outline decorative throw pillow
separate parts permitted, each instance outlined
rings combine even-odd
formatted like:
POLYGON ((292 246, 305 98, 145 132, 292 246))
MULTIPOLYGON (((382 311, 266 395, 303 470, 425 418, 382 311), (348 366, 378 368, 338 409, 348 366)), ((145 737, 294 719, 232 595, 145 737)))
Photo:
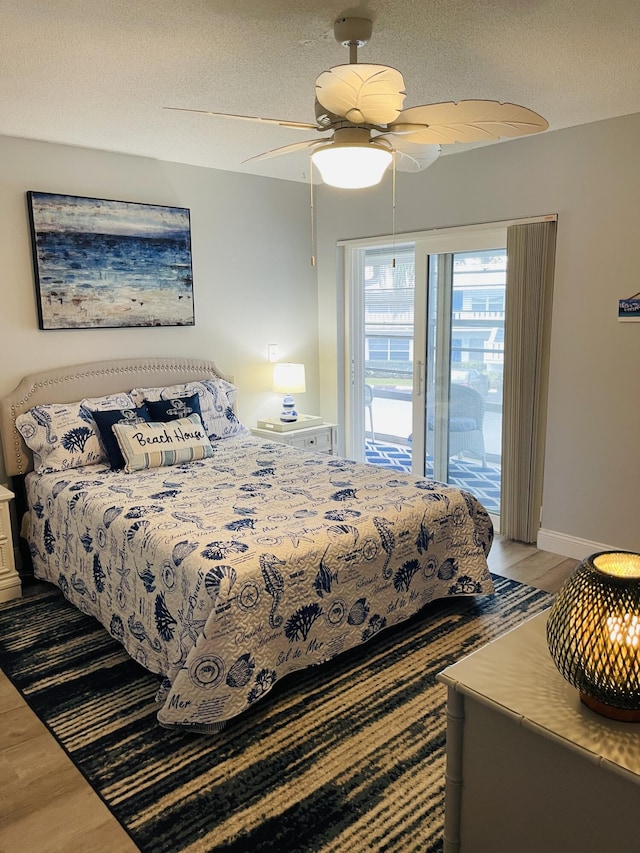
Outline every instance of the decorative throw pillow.
POLYGON ((211 433, 215 438, 226 438, 239 435, 249 434, 250 430, 239 420, 233 408, 237 395, 237 387, 223 379, 207 379, 201 382, 210 393, 213 399, 212 410, 210 414, 211 422, 210 421, 211 433))
POLYGON ((169 400, 147 401, 146 404, 152 421, 166 422, 172 420, 188 417, 193 414, 201 415, 201 411, 198 394, 194 394, 188 397, 175 397, 169 400))
POLYGON ((211 441, 236 435, 248 434, 249 430, 239 421, 233 409, 233 404, 237 395, 237 387, 223 379, 205 379, 172 386, 149 388, 135 388, 130 393, 138 406, 143 402, 149 403, 154 401, 165 400, 197 394, 199 399, 202 419, 207 435, 211 441))
POLYGON ((186 418, 164 422, 151 422, 133 425, 119 423, 113 424, 113 430, 126 464, 124 470, 128 473, 149 468, 168 466, 205 458, 213 455, 213 449, 206 435, 201 418, 197 415, 192 415, 186 418))
POLYGON ((84 398, 81 402, 81 406, 91 412, 98 410, 117 410, 134 408, 135 406, 133 399, 129 393, 122 392, 94 398, 84 398))
POLYGON ((82 406, 80 402, 65 404, 50 404, 36 406, 16 418, 16 426, 28 447, 34 452, 34 469, 41 474, 70 469, 103 462, 105 458, 93 418, 82 406))
POLYGON ((129 392, 136 405, 147 404, 163 400, 168 400, 179 397, 185 398, 197 394, 199 399, 204 392, 204 390, 201 382, 190 382, 188 383, 166 386, 139 388, 134 388, 129 392))
POLYGON ((92 416, 97 425, 101 441, 112 469, 116 470, 121 469, 125 466, 125 462, 113 430, 113 425, 117 423, 134 425, 150 421, 151 417, 145 405, 137 408, 128 408, 102 411, 98 410, 92 412, 92 416))

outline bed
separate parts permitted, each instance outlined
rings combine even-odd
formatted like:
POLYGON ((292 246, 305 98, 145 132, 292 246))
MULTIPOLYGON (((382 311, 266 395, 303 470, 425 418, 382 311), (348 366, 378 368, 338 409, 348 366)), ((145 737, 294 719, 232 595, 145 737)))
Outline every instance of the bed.
POLYGON ((433 600, 447 596, 488 595, 494 591, 486 560, 493 538, 492 522, 481 504, 467 492, 419 478, 265 440, 251 435, 235 414, 236 387, 211 361, 179 358, 148 358, 83 364, 25 377, 15 390, 0 401, 0 425, 7 473, 23 482, 26 505, 24 529, 36 577, 57 585, 72 604, 99 620, 136 661, 159 676, 157 721, 162 725, 210 733, 267 696, 273 685, 295 670, 318 665, 409 618, 433 600), (154 403, 173 413, 170 418, 129 422, 122 419, 111 429, 126 467, 116 469, 96 423, 118 410, 129 419, 154 403), (177 434, 205 436, 195 450, 169 450, 157 443, 177 434), (146 446, 131 449, 132 435, 146 446), (185 400, 199 410, 185 410, 185 400))

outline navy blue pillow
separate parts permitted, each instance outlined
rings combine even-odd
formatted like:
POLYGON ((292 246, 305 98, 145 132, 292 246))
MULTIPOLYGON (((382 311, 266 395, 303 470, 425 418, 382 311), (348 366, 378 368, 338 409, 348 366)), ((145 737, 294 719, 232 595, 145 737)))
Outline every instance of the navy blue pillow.
POLYGON ((151 421, 156 422, 165 422, 176 419, 183 418, 196 414, 202 417, 198 393, 188 397, 175 397, 169 400, 152 401, 146 400, 145 403, 148 409, 151 421))
POLYGON ((132 423, 149 422, 151 418, 147 407, 144 405, 138 408, 116 410, 92 411, 91 414, 97 425, 100 437, 112 469, 117 470, 125 467, 125 461, 112 428, 115 423, 132 423))

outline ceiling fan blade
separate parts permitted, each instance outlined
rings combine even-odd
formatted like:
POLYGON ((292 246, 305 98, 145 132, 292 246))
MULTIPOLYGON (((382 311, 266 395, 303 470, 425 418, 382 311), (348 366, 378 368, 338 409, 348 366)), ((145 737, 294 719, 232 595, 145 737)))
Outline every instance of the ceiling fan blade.
POLYGON ((191 112, 217 117, 247 121, 276 125, 289 128, 309 130, 322 130, 324 129, 316 124, 276 119, 223 113, 205 110, 175 107, 163 107, 163 109, 169 110, 191 112))
POLYGON ((400 114, 405 97, 404 80, 400 72, 388 66, 365 64, 350 64, 337 66, 321 73, 316 80, 316 97, 321 105, 335 115, 342 117, 355 124, 387 124, 395 120, 400 114))
POLYGON ((400 135, 409 142, 421 144, 448 144, 458 142, 472 142, 496 140, 502 137, 516 137, 539 132, 548 128, 548 122, 532 110, 515 104, 484 100, 458 101, 412 107, 402 111, 396 120, 388 125, 388 131, 400 135))
POLYGON ((417 172, 422 171, 434 164, 441 154, 441 145, 429 145, 409 143, 397 140, 391 140, 396 159, 396 170, 406 172, 417 172))
POLYGON ((326 140, 308 140, 294 143, 264 152, 249 158, 241 162, 245 163, 259 161, 286 154, 291 153, 295 151, 313 147, 320 144, 325 144, 326 140))

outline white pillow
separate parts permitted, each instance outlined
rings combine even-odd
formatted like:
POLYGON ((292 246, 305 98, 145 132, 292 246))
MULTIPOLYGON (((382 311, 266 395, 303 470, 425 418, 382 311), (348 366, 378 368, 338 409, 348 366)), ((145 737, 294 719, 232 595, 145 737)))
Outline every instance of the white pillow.
POLYGON ((105 461, 105 457, 95 423, 89 412, 83 408, 80 402, 65 404, 50 404, 36 406, 16 418, 16 426, 28 447, 33 451, 35 472, 42 474, 90 465, 105 461))
POLYGON ((118 410, 135 408, 133 400, 130 394, 125 392, 94 398, 85 398, 81 401, 81 405, 86 409, 90 411, 99 411, 118 410))
POLYGON ((115 423, 112 428, 125 462, 124 470, 128 473, 145 469, 179 464, 213 456, 213 449, 204 429, 201 417, 195 414, 188 417, 165 422, 148 422, 136 424, 115 423))

